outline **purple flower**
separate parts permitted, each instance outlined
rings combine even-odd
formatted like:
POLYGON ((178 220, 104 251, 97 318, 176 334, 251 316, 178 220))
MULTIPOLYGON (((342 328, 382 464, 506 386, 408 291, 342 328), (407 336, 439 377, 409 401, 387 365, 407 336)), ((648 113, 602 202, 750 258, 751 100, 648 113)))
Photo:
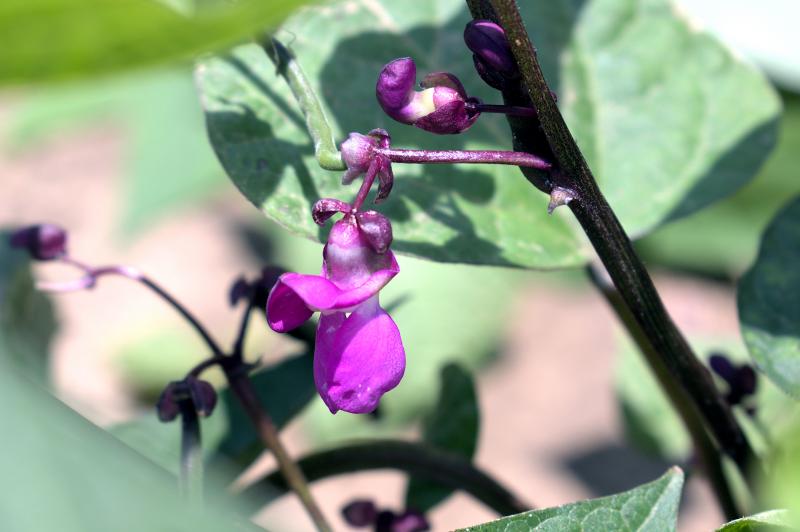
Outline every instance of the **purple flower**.
POLYGON ((50 224, 41 224, 22 228, 14 232, 10 235, 9 242, 11 246, 15 248, 26 249, 34 259, 44 261, 56 259, 66 254, 67 233, 64 229, 56 225, 50 224))
POLYGON ((480 113, 474 110, 471 105, 479 102, 478 98, 469 98, 463 86, 455 75, 443 72, 432 73, 425 77, 421 83, 422 91, 415 91, 416 75, 416 66, 413 59, 407 57, 395 60, 384 66, 378 78, 376 89, 376 95, 379 103, 388 116, 400 122, 412 125, 436 134, 456 134, 467 130, 477 119, 480 113))
MULTIPOLYGON (((267 317, 270 327, 277 332, 287 332, 307 321, 315 311, 321 312, 317 331, 314 358, 314 379, 319 394, 332 413, 342 410, 353 413, 368 413, 376 408, 381 397, 400 382, 405 366, 405 354, 398 328, 392 319, 379 305, 379 292, 400 270, 393 253, 388 248, 391 238, 391 226, 385 218, 373 211, 361 213, 348 212, 332 228, 323 251, 322 275, 283 274, 271 291, 267 303, 267 317)), ((329 205, 334 200, 320 200, 329 205)), ((333 209, 345 207, 332 204, 333 209)))

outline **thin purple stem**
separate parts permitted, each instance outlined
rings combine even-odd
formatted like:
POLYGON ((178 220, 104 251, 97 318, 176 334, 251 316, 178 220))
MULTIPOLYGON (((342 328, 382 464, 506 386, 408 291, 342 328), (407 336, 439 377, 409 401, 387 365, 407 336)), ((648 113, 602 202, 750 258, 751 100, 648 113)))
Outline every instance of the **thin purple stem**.
POLYGON ((252 297, 248 299, 248 303, 241 319, 239 330, 232 349, 231 356, 238 361, 243 361, 243 356, 244 344, 247 331, 251 314, 254 307, 252 297))
POLYGON ((73 291, 84 289, 93 288, 100 277, 107 275, 117 275, 141 283, 159 296, 184 317, 203 339, 216 357, 222 357, 224 354, 218 343, 213 339, 208 331, 188 309, 157 283, 135 268, 122 265, 117 265, 98 267, 92 267, 66 256, 61 259, 63 263, 73 266, 85 272, 84 276, 78 280, 58 283, 38 283, 37 286, 40 290, 59 292, 73 291))
POLYGON ((392 162, 401 163, 448 164, 459 163, 486 164, 500 164, 534 168, 544 170, 551 168, 550 163, 530 153, 507 151, 477 150, 414 150, 383 148, 375 149, 377 153, 387 156, 392 162))
POLYGON ((466 105, 467 109, 482 113, 491 113, 504 114, 512 116, 536 118, 537 116, 536 110, 530 107, 500 105, 494 104, 472 103, 467 103, 466 105))
POLYGON ((365 201, 380 168, 381 163, 378 157, 373 157, 368 168, 361 186, 352 205, 353 210, 355 211, 359 209, 365 201))

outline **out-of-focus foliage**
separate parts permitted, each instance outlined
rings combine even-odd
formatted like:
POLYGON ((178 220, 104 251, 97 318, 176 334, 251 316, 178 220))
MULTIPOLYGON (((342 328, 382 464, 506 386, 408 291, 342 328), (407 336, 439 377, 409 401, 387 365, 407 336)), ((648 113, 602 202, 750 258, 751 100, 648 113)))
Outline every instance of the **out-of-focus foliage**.
POLYGON ((764 507, 773 508, 787 508, 790 512, 788 517, 795 531, 800 525, 800 485, 797 481, 800 476, 800 423, 797 423, 789 430, 783 432, 780 438, 776 440, 776 444, 766 463, 766 473, 762 474, 759 492, 764 507))
POLYGON ((26 251, 14 250, 8 246, 8 232, 0 231, 0 359, 4 360, 25 372, 28 377, 42 383, 48 380, 49 349, 51 341, 57 327, 52 305, 46 296, 35 290, 30 265, 30 260, 26 251))
POLYGON ((797 157, 800 152, 800 96, 790 93, 782 93, 784 112, 781 122, 779 140, 776 148, 754 181, 743 188, 732 197, 687 218, 667 225, 637 243, 637 248, 648 262, 730 278, 736 277, 747 268, 755 256, 762 232, 777 211, 787 200, 800 192, 797 157))
POLYGON ((304 1, 300 0, 240 0, 236 2, 192 0, 173 1, 141 0, 4 0, 0 5, 0 33, 3 37, 3 48, 0 54, 0 84, 18 84, 79 78, 182 59, 189 59, 200 53, 222 48, 251 37, 278 23, 304 1))
POLYGON ((743 338, 758 368, 786 392, 800 400, 800 196, 789 203, 775 218, 763 236, 757 261, 740 281, 738 288, 738 306, 743 338))
POLYGON ((564 505, 559 507, 537 510, 504 518, 481 525, 463 529, 464 532, 513 532, 525 530, 558 531, 606 532, 610 531, 629 532, 667 532, 676 530, 678 508, 684 479, 683 472, 677 467, 670 470, 659 479, 626 492, 611 496, 564 505))
MULTIPOLYGON (((434 410, 424 422, 422 438, 424 442, 432 446, 461 455, 471 461, 477 447, 480 421, 480 415, 474 380, 470 372, 456 363, 452 363, 441 369, 441 385, 439 399, 434 410)), ((412 478, 409 482, 406 493, 406 508, 412 508, 422 512, 426 512, 447 498, 453 492, 429 481, 425 481, 412 478)))
POLYGON ((792 529, 788 528, 789 523, 788 512, 784 510, 772 510, 741 518, 727 523, 718 529, 717 532, 787 532, 792 529))
POLYGON ((119 222, 124 235, 131 236, 151 227, 166 216, 212 196, 225 183, 222 170, 208 144, 191 74, 187 69, 159 70, 49 88, 39 88, 27 94, 12 111, 8 124, 7 145, 12 152, 40 147, 43 141, 54 134, 74 131, 89 124, 102 124, 118 128, 126 142, 124 149, 125 177, 122 186, 122 209, 119 222))
MULTIPOLYGON (((663 0, 591 0, 580 4, 564 0, 521 4, 547 76, 560 98, 565 117, 623 224, 636 236, 666 220, 681 217, 727 195, 746 182, 763 161, 774 140, 779 103, 770 86, 756 71, 740 62, 712 38, 692 31, 663 0)), ((398 147, 500 149, 510 146, 506 127, 498 117, 482 117, 468 133, 442 139, 413 128, 389 122, 373 99, 375 78, 383 64, 399 56, 413 55, 421 72, 445 70, 456 73, 471 91, 491 102, 498 99, 478 79, 460 41, 467 14, 460 0, 443 2, 379 3, 347 9, 328 6, 306 10, 289 20, 283 27, 297 37, 291 46, 334 119, 340 140, 348 130, 365 132, 375 127, 387 127, 398 147)), ((384 209, 394 223, 396 250, 439 261, 549 268, 580 264, 587 258, 576 232, 560 219, 545 217, 545 198, 520 177, 516 169, 502 167, 444 168, 395 165, 396 189, 384 209)), ((286 85, 258 46, 237 48, 233 55, 206 61, 199 72, 211 141, 229 175, 249 200, 290 230, 313 238, 322 236, 307 212, 318 197, 343 195, 339 176, 318 168, 302 120, 286 85)))

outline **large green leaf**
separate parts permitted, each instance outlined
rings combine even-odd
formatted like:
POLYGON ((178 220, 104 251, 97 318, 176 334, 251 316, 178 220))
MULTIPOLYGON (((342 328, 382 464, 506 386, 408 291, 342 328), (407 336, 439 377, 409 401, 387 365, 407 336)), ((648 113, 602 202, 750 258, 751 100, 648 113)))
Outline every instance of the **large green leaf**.
POLYGON ((54 530, 65 532, 106 532, 114 530, 162 530, 196 532, 243 529, 245 525, 228 520, 217 503, 202 512, 190 512, 178 495, 175 478, 84 419, 23 377, 0 359, 0 398, 6 406, 0 415, 4 433, 0 447, 0 463, 2 491, 0 510, 4 530, 31 532, 54 530))
POLYGON ((56 323, 52 305, 47 297, 35 289, 27 252, 10 249, 8 245, 8 233, 0 230, 0 359, 10 362, 18 368, 23 368, 27 376, 42 382, 46 382, 48 375, 49 349, 51 341, 56 329, 56 323))
POLYGON ((168 2, 152 0, 4 0, 0 6, 0 33, 3 37, 3 53, 0 62, 0 84, 29 83, 81 77, 173 60, 186 59, 196 54, 230 45, 278 23, 303 1, 299 0, 266 1, 262 0, 242 0, 238 2, 197 2, 195 8, 179 11, 168 6, 168 2))
POLYGON ((772 222, 763 236, 757 261, 741 280, 738 289, 738 305, 741 329, 746 344, 759 369, 786 392, 796 398, 800 398, 800 303, 800 267, 800 196, 788 204, 772 222))
MULTIPOLYGON (((470 372, 456 363, 451 363, 443 368, 441 374, 442 383, 438 402, 434 411, 425 421, 423 428, 423 441, 431 446, 457 454, 471 460, 477 447, 480 418, 474 381, 470 372)), ((426 512, 447 498, 453 491, 433 482, 412 477, 409 481, 406 494, 406 508, 413 508, 422 512, 426 512)))
POLYGON ((680 469, 675 466, 659 479, 626 492, 611 496, 564 505, 560 507, 531 511, 462 530, 488 532, 545 531, 573 532, 641 531, 665 532, 676 529, 677 515, 684 475, 680 469))
MULTIPOLYGON (((609 198, 629 232, 641 234, 666 219, 680 217, 732 192, 752 175, 772 145, 779 104, 774 92, 758 73, 738 61, 712 38, 693 32, 673 11, 666 0, 543 0, 523 3, 524 16, 551 84, 560 93, 562 110, 609 198)), ((389 128, 397 147, 508 149, 511 138, 501 117, 483 116, 467 134, 442 138, 389 121, 374 100, 375 79, 382 65, 395 57, 413 55, 421 73, 445 69, 458 75, 470 91, 490 102, 498 99, 474 74, 470 55, 460 42, 468 15, 461 1, 414 2, 376 2, 307 9, 286 22, 287 35, 293 35, 291 45, 331 115, 340 141, 349 131, 365 132, 375 127, 389 128)), ((513 168, 397 165, 395 190, 384 208, 394 224, 396 250, 439 261, 549 268, 580 264, 588 255, 572 226, 561 218, 545 216, 545 200, 513 168)), ((199 74, 210 139, 226 171, 247 198, 277 222, 304 236, 318 238, 321 233, 309 217, 310 205, 321 196, 347 197, 337 174, 321 170, 312 157, 313 149, 289 90, 261 50, 253 45, 236 49, 230 56, 208 60, 200 67, 199 74)))
POLYGON ((718 532, 787 532, 792 529, 789 526, 788 512, 785 510, 772 510, 741 518, 725 524, 716 531, 718 532))

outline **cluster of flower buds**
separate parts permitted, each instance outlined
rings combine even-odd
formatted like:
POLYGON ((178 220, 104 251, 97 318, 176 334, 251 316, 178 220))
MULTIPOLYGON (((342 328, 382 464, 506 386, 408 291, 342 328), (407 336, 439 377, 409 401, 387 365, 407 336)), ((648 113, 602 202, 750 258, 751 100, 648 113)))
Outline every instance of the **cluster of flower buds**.
POLYGON ((423 513, 410 509, 398 514, 390 510, 379 510, 372 500, 356 500, 346 505, 342 510, 342 516, 349 525, 356 528, 372 527, 375 532, 422 532, 430 529, 430 525, 423 513))
POLYGON ((752 366, 748 364, 735 365, 729 358, 722 354, 714 353, 709 357, 709 364, 711 368, 721 379, 725 381, 728 387, 728 391, 725 397, 726 402, 731 406, 742 405, 750 416, 755 413, 755 409, 753 405, 745 404, 750 397, 754 396, 757 388, 757 376, 752 366))
POLYGON ((170 382, 163 391, 157 403, 157 411, 159 419, 163 422, 173 421, 181 412, 181 403, 188 402, 200 417, 209 417, 217 404, 217 396, 216 392, 211 384, 194 376, 190 375, 183 380, 170 382))
POLYGON ((477 72, 486 83, 495 89, 504 90, 511 82, 519 79, 520 74, 512 53, 504 31, 500 26, 493 22, 486 20, 474 20, 467 24, 464 33, 464 42, 473 53, 473 61, 477 72))

